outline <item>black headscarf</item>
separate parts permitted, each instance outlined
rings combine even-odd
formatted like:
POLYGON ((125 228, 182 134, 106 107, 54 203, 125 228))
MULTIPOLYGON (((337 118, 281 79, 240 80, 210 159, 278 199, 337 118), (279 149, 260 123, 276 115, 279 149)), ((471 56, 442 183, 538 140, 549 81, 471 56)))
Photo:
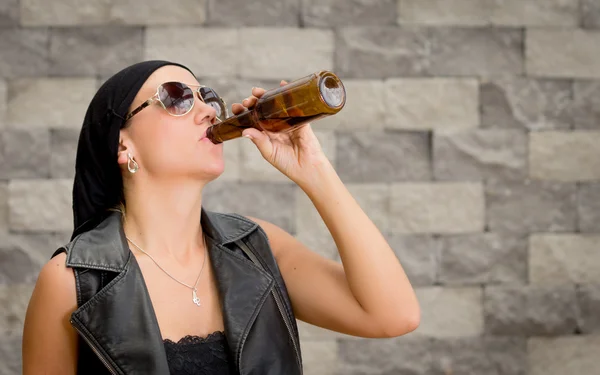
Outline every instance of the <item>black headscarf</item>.
POLYGON ((101 86, 91 102, 86 113, 78 142, 75 166, 75 174, 73 190, 73 204, 74 228, 72 239, 79 234, 94 227, 109 212, 106 210, 121 203, 123 182, 120 169, 117 163, 117 156, 119 141, 119 132, 125 124, 124 120, 135 97, 142 86, 153 72, 166 65, 174 65, 192 71, 183 65, 166 61, 156 60, 137 63, 122 70, 110 78, 101 86))

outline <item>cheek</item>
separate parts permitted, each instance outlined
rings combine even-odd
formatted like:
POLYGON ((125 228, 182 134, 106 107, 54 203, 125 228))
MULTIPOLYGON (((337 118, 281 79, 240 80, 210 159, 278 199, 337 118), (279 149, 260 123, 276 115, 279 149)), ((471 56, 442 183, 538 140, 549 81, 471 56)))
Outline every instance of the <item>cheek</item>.
POLYGON ((136 142, 136 146, 142 155, 147 167, 156 171, 161 170, 180 171, 194 169, 210 170, 213 174, 224 168, 223 153, 223 145, 208 145, 199 141, 201 134, 201 129, 195 125, 184 122, 165 122, 157 122, 141 127, 136 142))
POLYGON ((220 150, 213 148, 206 144, 201 144, 198 139, 200 135, 190 131, 184 131, 178 129, 166 131, 164 134, 157 134, 150 150, 153 154, 152 157, 156 165, 168 166, 170 168, 182 168, 184 169, 196 166, 201 161, 206 161, 220 158, 220 150))
POLYGON ((162 150, 171 148, 178 149, 185 146, 186 143, 190 144, 194 134, 182 124, 171 123, 164 121, 148 125, 144 131, 142 136, 145 145, 149 145, 151 149, 158 149, 162 150))
POLYGON ((149 123, 141 124, 141 125, 135 138, 136 150, 143 155, 144 161, 152 163, 167 155, 169 148, 172 148, 175 143, 176 135, 166 126, 160 126, 163 124, 149 123))

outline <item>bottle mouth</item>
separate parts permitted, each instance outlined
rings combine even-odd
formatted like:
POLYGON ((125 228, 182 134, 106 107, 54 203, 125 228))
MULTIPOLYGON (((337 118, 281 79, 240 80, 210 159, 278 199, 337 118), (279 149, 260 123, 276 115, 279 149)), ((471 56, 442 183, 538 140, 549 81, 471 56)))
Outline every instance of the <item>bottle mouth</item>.
POLYGON ((327 76, 323 78, 322 77, 319 87, 321 95, 326 104, 332 107, 339 107, 344 103, 345 99, 345 89, 340 81, 331 76, 327 76))

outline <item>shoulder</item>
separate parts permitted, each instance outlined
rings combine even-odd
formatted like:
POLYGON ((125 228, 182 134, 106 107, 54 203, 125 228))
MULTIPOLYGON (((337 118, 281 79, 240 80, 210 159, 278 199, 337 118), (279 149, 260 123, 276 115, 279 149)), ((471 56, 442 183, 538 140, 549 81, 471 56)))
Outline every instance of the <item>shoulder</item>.
POLYGON ((75 282, 73 270, 66 266, 66 253, 60 253, 49 260, 41 269, 27 308, 24 325, 22 346, 23 364, 23 373, 27 374, 40 373, 75 374, 77 335, 75 331, 70 325, 69 320, 71 315, 77 308, 77 302, 75 282))
POLYGON ((53 257, 42 267, 37 280, 35 289, 44 296, 48 295, 57 296, 64 295, 64 298, 59 299, 59 301, 67 299, 72 296, 75 301, 75 281, 73 269, 66 265, 67 254, 65 252, 61 252, 53 257))
POLYGON ((48 261, 42 268, 39 274, 29 302, 26 314, 25 325, 28 329, 46 327, 43 329, 60 329, 56 326, 62 326, 64 319, 77 309, 77 302, 75 280, 73 270, 66 266, 66 253, 60 253, 48 261))

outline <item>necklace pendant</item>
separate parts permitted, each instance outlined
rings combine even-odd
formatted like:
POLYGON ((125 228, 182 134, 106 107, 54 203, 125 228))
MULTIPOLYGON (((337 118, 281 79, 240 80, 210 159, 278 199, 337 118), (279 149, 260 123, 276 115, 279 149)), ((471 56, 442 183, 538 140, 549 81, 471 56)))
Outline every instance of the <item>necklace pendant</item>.
POLYGON ((200 300, 198 296, 197 295, 197 290, 195 289, 193 289, 193 303, 197 305, 197 306, 201 306, 200 300))

